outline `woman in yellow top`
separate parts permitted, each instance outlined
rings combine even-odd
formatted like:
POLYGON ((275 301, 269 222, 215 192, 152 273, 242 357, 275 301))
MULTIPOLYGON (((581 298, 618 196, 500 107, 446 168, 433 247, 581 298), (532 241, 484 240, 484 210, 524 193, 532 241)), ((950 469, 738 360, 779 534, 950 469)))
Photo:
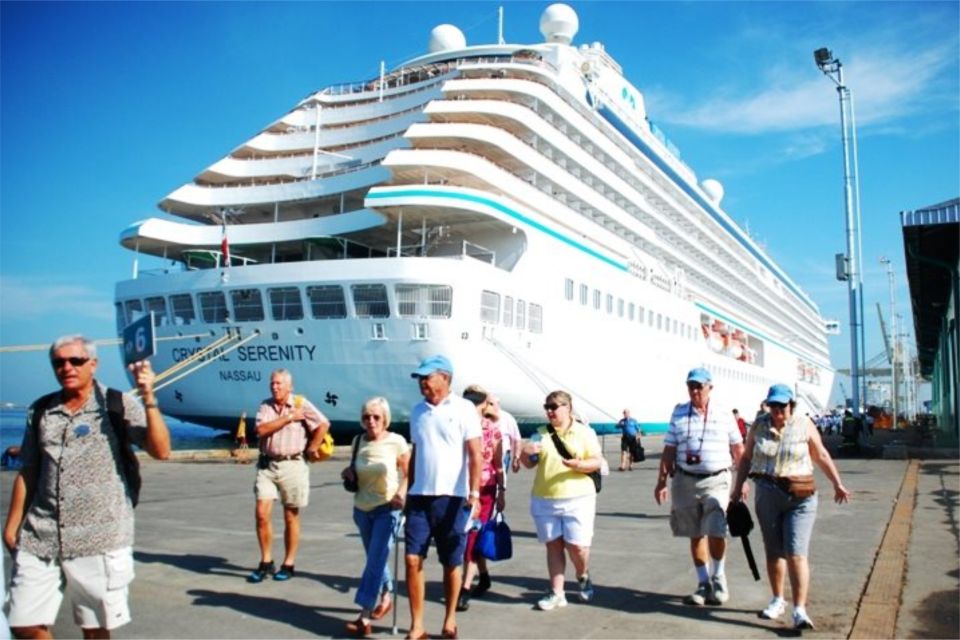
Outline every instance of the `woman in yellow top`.
POLYGON ((391 595, 392 579, 388 564, 389 551, 406 498, 410 455, 410 446, 402 436, 388 431, 391 416, 389 404, 385 398, 375 396, 363 405, 361 420, 366 433, 356 436, 350 451, 357 449, 354 464, 344 469, 341 475, 344 479, 356 479, 358 488, 354 500, 353 518, 359 530, 366 555, 366 562, 355 599, 361 610, 357 619, 347 623, 347 631, 353 637, 368 637, 372 631, 372 621, 384 617, 393 606, 391 595))
POLYGON ((793 624, 796 629, 813 629, 813 624, 805 610, 809 587, 808 549, 819 500, 813 488, 813 465, 817 465, 832 483, 836 503, 846 502, 852 494, 843 485, 839 473, 823 443, 815 426, 809 418, 794 413, 796 405, 792 388, 784 384, 776 384, 770 387, 766 401, 770 412, 758 418, 749 432, 731 493, 731 501, 740 501, 747 476, 755 480, 755 509, 762 532, 766 554, 768 576, 773 594, 772 600, 760 614, 760 618, 777 619, 785 612, 786 604, 783 597, 785 576, 789 574, 793 603, 793 624))
POLYGON ((600 443, 594 431, 588 426, 574 420, 571 395, 564 391, 555 391, 546 396, 544 407, 550 425, 541 428, 521 449, 520 462, 527 468, 536 468, 531 500, 531 513, 537 529, 538 540, 546 545, 547 562, 551 589, 536 605, 540 610, 550 610, 567 605, 564 590, 565 548, 574 566, 578 580, 580 601, 589 602, 593 596, 593 588, 589 575, 589 551, 593 535, 596 509, 596 488, 589 474, 600 469, 602 457, 600 443), (559 452, 553 440, 554 432, 569 455, 569 460, 559 452))

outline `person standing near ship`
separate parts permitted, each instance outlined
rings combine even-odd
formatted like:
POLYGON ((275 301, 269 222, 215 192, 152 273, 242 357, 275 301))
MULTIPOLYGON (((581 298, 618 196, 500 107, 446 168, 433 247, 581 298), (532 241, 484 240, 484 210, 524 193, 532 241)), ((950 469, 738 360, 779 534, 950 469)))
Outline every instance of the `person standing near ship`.
POLYGON ((423 618, 425 594, 424 562, 431 540, 435 541, 438 557, 443 567, 445 610, 442 638, 457 638, 456 612, 461 586, 461 565, 464 559, 468 524, 478 514, 482 463, 480 418, 473 403, 451 394, 452 364, 445 356, 437 355, 425 359, 411 374, 418 382, 423 399, 412 410, 410 418, 410 438, 413 446, 410 487, 406 506, 405 555, 406 575, 411 615, 408 638, 427 638, 423 618))
POLYGON ((690 550, 698 578, 698 586, 694 593, 684 598, 685 604, 701 606, 705 604, 718 605, 725 603, 729 597, 724 565, 726 548, 727 525, 725 514, 731 487, 731 466, 738 464, 743 451, 743 442, 731 412, 710 401, 713 377, 705 368, 695 368, 689 372, 686 380, 689 402, 678 404, 674 409, 664 444, 654 496, 657 503, 662 504, 667 498, 667 478, 671 477, 672 506, 670 520, 673 536, 690 538, 690 550))
POLYGON ((641 432, 639 423, 631 417, 629 409, 623 409, 623 418, 618 422, 617 427, 622 430, 621 443, 621 456, 618 471, 631 471, 639 443, 639 439, 641 432))
POLYGON ((131 621, 127 589, 133 578, 134 507, 139 493, 139 472, 130 458, 132 441, 157 460, 169 458, 170 435, 152 390, 155 376, 147 360, 130 364, 143 405, 131 395, 106 388, 94 378, 98 363, 95 344, 79 334, 58 338, 49 349, 50 360, 61 389, 32 403, 22 446, 23 467, 15 479, 3 539, 13 561, 9 598, 10 606, 8 621, 15 638, 48 638, 66 591, 71 596, 75 618, 85 638, 110 638, 110 631, 131 621))
POLYGON ((330 426, 328 419, 308 400, 300 395, 293 395, 293 376, 287 369, 277 369, 271 374, 270 385, 271 396, 261 403, 256 418, 256 432, 260 448, 254 492, 256 497, 256 531, 261 554, 260 564, 247 578, 248 582, 259 583, 272 573, 274 580, 285 581, 295 576, 295 561, 300 535, 300 508, 307 506, 309 497, 309 468, 306 462, 319 460, 318 450, 330 426), (273 502, 280 499, 284 509, 284 531, 285 554, 280 570, 276 572, 271 549, 273 536, 271 518, 273 502))

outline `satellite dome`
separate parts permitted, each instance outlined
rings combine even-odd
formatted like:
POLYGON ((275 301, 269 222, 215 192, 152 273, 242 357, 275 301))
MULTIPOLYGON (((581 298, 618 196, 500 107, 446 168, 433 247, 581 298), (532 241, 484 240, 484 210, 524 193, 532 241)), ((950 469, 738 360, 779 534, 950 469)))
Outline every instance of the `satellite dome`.
POLYGON ((449 50, 466 48, 466 40, 462 31, 454 25, 448 24, 440 24, 431 31, 428 47, 429 53, 436 53, 449 50))
POLYGON ((712 202, 719 205, 724 196, 724 188, 720 182, 712 178, 703 180, 701 184, 702 187, 712 202))
POLYGON ((560 3, 549 5, 540 18, 540 32, 548 42, 553 42, 565 44, 570 44, 579 27, 579 22, 577 14, 570 6, 560 3))

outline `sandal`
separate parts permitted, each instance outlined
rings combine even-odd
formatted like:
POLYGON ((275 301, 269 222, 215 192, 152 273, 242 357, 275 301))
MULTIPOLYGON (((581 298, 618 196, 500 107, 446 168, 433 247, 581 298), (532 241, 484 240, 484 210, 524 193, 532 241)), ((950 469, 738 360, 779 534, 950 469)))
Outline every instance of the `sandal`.
POLYGON ((373 610, 370 617, 374 620, 380 620, 390 612, 393 606, 392 598, 390 597, 389 593, 385 593, 378 604, 373 610))
POLYGON ((442 630, 441 638, 445 639, 454 640, 458 640, 458 628, 455 626, 453 630, 445 630, 447 629, 442 630))
POLYGON ((349 634, 354 637, 361 638, 369 637, 372 633, 372 626, 370 622, 365 623, 361 617, 356 620, 346 623, 346 629, 349 634))
POLYGON ((413 635, 412 632, 408 632, 407 637, 406 635, 406 640, 429 640, 430 638, 429 634, 425 630, 416 635, 413 635))

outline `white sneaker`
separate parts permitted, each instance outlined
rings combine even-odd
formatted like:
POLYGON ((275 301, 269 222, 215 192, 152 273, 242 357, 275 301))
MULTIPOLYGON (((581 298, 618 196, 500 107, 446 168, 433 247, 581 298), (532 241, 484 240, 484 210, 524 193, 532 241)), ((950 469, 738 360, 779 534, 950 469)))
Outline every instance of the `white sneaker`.
POLYGON ((706 603, 710 605, 721 605, 727 602, 729 598, 729 592, 727 587, 727 583, 725 575, 721 575, 717 576, 714 576, 711 581, 711 593, 706 599, 706 603))
POLYGON ((777 619, 784 614, 786 605, 785 599, 778 597, 774 597, 770 602, 765 609, 764 609, 759 613, 759 617, 763 619, 769 619, 773 620, 777 619))
POLYGON ((807 614, 804 612, 793 611, 793 618, 794 628, 797 630, 812 630, 815 628, 813 623, 807 614))
POLYGON ((698 606, 703 606, 707 600, 711 598, 711 586, 710 582, 701 582, 694 593, 687 596, 683 599, 684 604, 698 606))
POLYGON ((548 611, 553 609, 567 606, 566 594, 550 591, 546 596, 540 599, 537 603, 537 608, 541 610, 548 611))

